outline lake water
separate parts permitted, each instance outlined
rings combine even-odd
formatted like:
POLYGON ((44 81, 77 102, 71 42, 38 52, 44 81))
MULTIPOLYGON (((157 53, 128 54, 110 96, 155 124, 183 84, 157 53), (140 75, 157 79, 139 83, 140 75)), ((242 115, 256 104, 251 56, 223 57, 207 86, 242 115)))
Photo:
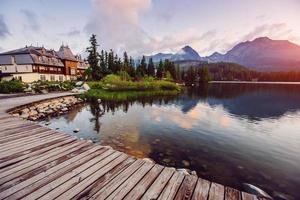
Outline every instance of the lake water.
POLYGON ((284 196, 290 199, 300 199, 299 191, 300 185, 300 85, 242 84, 211 84, 207 87, 197 88, 190 88, 177 97, 142 99, 130 102, 104 102, 100 104, 93 102, 78 106, 68 114, 52 119, 49 126, 79 137, 92 140, 104 145, 109 145, 116 149, 138 157, 150 157, 158 163, 179 168, 188 168, 196 171, 200 177, 237 188, 242 189, 242 183, 249 183, 257 186, 268 192, 272 196, 284 196), (81 132, 73 133, 74 128, 79 128, 81 132))

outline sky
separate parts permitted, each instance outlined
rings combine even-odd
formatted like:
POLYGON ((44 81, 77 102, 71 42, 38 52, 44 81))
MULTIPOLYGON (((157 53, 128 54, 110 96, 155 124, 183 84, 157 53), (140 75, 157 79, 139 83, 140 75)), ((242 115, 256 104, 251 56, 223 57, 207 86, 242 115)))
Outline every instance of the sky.
POLYGON ((207 56, 215 52, 225 53, 238 43, 243 41, 252 40, 258 37, 269 37, 273 39, 289 40, 300 45, 300 0, 198 0, 67 0, 0 0, 0 52, 23 47, 27 45, 42 46, 46 48, 58 50, 61 44, 69 45, 75 54, 84 53, 86 48, 89 44, 89 36, 96 33, 100 49, 112 49, 119 53, 126 51, 134 57, 162 52, 175 52, 186 45, 190 45, 202 56, 207 56))

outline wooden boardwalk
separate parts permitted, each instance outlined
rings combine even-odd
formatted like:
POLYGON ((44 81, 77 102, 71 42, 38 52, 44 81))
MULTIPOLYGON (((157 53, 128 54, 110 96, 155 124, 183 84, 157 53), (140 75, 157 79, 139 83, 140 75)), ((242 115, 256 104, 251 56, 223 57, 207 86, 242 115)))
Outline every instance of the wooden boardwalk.
POLYGON ((32 122, 26 121, 13 117, 6 113, 0 111, 0 199, 43 199, 47 200, 52 199, 125 199, 129 200, 140 199, 150 200, 151 199, 195 199, 204 200, 251 200, 260 199, 255 196, 215 183, 207 181, 192 175, 186 175, 177 171, 173 168, 166 167, 129 156, 121 152, 84 140, 80 140, 69 135, 55 131, 32 122))

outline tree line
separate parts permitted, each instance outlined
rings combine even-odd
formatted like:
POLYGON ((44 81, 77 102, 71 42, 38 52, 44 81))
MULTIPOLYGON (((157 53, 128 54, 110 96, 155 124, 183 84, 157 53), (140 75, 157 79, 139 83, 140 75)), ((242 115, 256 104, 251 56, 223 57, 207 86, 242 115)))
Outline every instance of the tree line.
POLYGON ((124 52, 122 58, 111 49, 109 52, 102 50, 99 54, 98 49, 99 46, 97 42, 96 35, 92 35, 90 39, 90 45, 87 49, 88 55, 87 60, 90 66, 86 71, 86 76, 91 80, 100 80, 104 77, 109 74, 123 74, 125 73, 136 80, 138 80, 146 76, 149 76, 160 79, 179 80, 181 76, 180 70, 178 66, 176 67, 174 63, 167 60, 161 61, 156 65, 151 58, 147 61, 144 55, 141 60, 137 62, 130 56, 128 56, 127 52, 124 52))
POLYGON ((226 63, 222 62, 218 63, 200 63, 199 65, 187 67, 181 67, 177 64, 166 59, 157 63, 153 62, 152 57, 147 60, 145 56, 142 56, 141 60, 136 61, 130 56, 128 56, 127 52, 124 52, 122 58, 111 49, 109 52, 102 50, 99 54, 98 49, 99 46, 97 42, 96 35, 93 34, 90 39, 90 45, 87 49, 88 55, 87 60, 90 66, 86 71, 85 75, 90 80, 100 80, 108 74, 122 74, 125 76, 129 76, 134 80, 140 80, 144 77, 148 76, 160 79, 172 80, 180 83, 184 83, 189 86, 194 85, 199 85, 208 82, 212 80, 217 81, 300 81, 300 72, 261 72, 249 69, 236 63, 226 63))

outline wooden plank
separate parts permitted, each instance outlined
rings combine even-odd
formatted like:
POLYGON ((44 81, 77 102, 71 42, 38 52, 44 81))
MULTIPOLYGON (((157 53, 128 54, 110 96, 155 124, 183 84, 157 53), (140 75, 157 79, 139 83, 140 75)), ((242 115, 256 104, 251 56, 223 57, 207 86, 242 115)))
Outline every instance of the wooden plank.
POLYGON ((123 171, 117 176, 107 184, 103 187, 95 194, 90 198, 94 199, 104 199, 108 196, 121 184, 132 174, 138 169, 146 162, 142 160, 138 160, 135 162, 123 171))
POLYGON ((253 195, 248 193, 242 192, 241 197, 242 195, 242 200, 258 200, 257 196, 253 195))
POLYGON ((20 145, 16 146, 10 147, 8 149, 0 151, 0 155, 1 157, 5 157, 5 156, 13 154, 18 152, 24 150, 25 147, 29 148, 29 149, 33 147, 41 145, 42 142, 47 142, 52 139, 69 138, 69 136, 65 135, 63 135, 51 134, 47 136, 38 140, 36 140, 29 144, 20 145))
POLYGON ((80 154, 57 165, 53 167, 48 169, 41 173, 15 185, 6 190, 1 193, 0 192, 0 196, 5 198, 8 197, 7 200, 10 199, 17 199, 21 198, 26 195, 31 193, 39 188, 60 177, 64 175, 74 169, 87 162, 95 157, 100 155, 104 152, 108 150, 109 149, 99 146, 94 146, 93 148, 89 149, 88 149, 80 154))
POLYGON ((142 197, 141 199, 146 200, 153 199, 157 199, 167 183, 172 176, 175 170, 176 169, 172 168, 167 167, 166 169, 165 167, 161 173, 142 197))
POLYGON ((51 150, 43 153, 44 154, 39 154, 31 157, 28 159, 14 164, 2 169, 0 169, 0 173, 2 176, 2 177, 6 174, 17 172, 17 171, 30 166, 36 163, 38 163, 49 158, 49 157, 54 156, 64 151, 69 149, 80 145, 86 143, 85 141, 74 141, 74 142, 68 145, 62 146, 51 150))
POLYGON ((102 168, 107 165, 109 166, 111 162, 112 162, 117 159, 117 158, 121 156, 121 160, 118 160, 118 164, 119 163, 126 159, 127 155, 123 154, 123 157, 121 152, 119 152, 115 151, 115 152, 105 158, 99 162, 95 164, 86 170, 82 172, 77 176, 70 179, 64 183, 49 192, 40 198, 40 200, 47 200, 51 198, 62 199, 69 198, 76 195, 78 191, 77 191, 73 188, 78 184, 79 187, 83 187, 83 189, 89 185, 90 184, 84 184, 82 183, 86 183, 85 179, 90 176, 92 177, 96 171, 102 171, 102 168), (61 195, 63 196, 58 198, 58 195, 59 196, 65 192, 68 193, 65 195, 61 195), (72 191, 67 191, 70 189, 72 191))
MULTIPOLYGON (((129 158, 128 155, 122 153, 122 154, 103 167, 99 170, 98 170, 93 174, 85 179, 81 182, 57 198, 60 199, 73 198, 86 188, 87 188, 100 178, 102 177, 111 170, 128 159, 129 158)), ((130 164, 132 161, 133 160, 129 160, 130 164)), ((97 164, 98 166, 99 168, 99 164, 97 164)))
POLYGON ((43 157, 37 159, 31 162, 26 163, 17 167, 11 169, 7 171, 2 172, 1 175, 0 181, 0 185, 13 179, 29 172, 35 169, 59 158, 69 154, 72 152, 91 144, 87 143, 89 142, 84 141, 77 143, 80 145, 74 144, 75 147, 71 148, 68 146, 63 148, 62 147, 60 152, 58 151, 43 157))
POLYGON ((209 200, 223 200, 224 198, 224 186, 221 185, 216 183, 211 183, 211 185, 209 193, 209 200))
MULTIPOLYGON (((35 139, 40 138, 41 138, 46 135, 50 135, 51 132, 53 136, 60 136, 64 135, 65 136, 67 134, 59 133, 58 133, 50 129, 36 129, 29 132, 21 138, 15 138, 14 140, 10 141, 7 142, 1 145, 4 149, 4 147, 13 146, 18 146, 18 144, 22 143, 23 145, 27 144, 31 141, 33 142, 35 139)), ((1 149, 2 151, 2 148, 1 149)))
POLYGON ((129 193, 125 196, 124 200, 137 200, 141 198, 141 197, 145 192, 148 188, 154 181, 161 172, 163 170, 163 166, 156 164, 143 178, 129 193))
POLYGON ((225 190, 225 200, 241 200, 241 195, 240 191, 237 190, 229 187, 226 187, 225 190))
POLYGON ((4 124, 8 122, 18 121, 22 121, 22 119, 20 118, 4 117, 6 118, 1 118, 0 121, 0 125, 4 124))
POLYGON ((169 181, 160 195, 158 199, 161 200, 163 200, 174 199, 178 190, 184 179, 184 174, 177 172, 175 172, 169 181))
POLYGON ((193 175, 186 175, 178 191, 177 192, 175 199, 178 200, 190 200, 192 198, 193 192, 197 183, 197 177, 193 175))
POLYGON ((64 137, 66 135, 61 135, 53 134, 53 131, 49 130, 49 131, 44 132, 44 134, 48 134, 46 136, 37 140, 29 141, 23 143, 25 144, 21 145, 18 142, 16 145, 12 144, 13 145, 6 146, 0 150, 0 155, 6 155, 4 154, 8 153, 24 148, 22 147, 31 146, 33 144, 39 144, 39 142, 43 140, 44 141, 48 140, 48 139, 60 137, 64 137))
POLYGON ((145 164, 136 171, 124 182, 112 193, 108 196, 107 200, 119 199, 123 199, 130 190, 144 177, 144 175, 148 173, 150 169, 154 166, 154 164, 149 162, 146 162, 145 164))
POLYGON ((1 137, 0 138, 0 144, 6 144, 8 142, 13 141, 18 139, 27 137, 38 133, 42 131, 48 130, 50 130, 39 126, 35 126, 37 127, 30 128, 27 130, 23 128, 19 130, 21 130, 21 131, 15 134, 5 136, 1 137))
MULTIPOLYGON (((76 176, 81 173, 81 172, 86 170, 97 163, 104 159, 106 157, 112 154, 117 151, 115 151, 110 149, 109 150, 104 152, 104 153, 99 156, 96 157, 82 165, 75 169, 58 178, 44 186, 33 192, 23 198, 23 200, 28 200, 40 198, 55 188, 59 186, 75 176, 76 176)), ((80 177, 81 176, 77 177, 77 181, 80 181, 80 177)))
POLYGON ((37 124, 33 124, 21 123, 22 124, 11 126, 12 127, 7 127, 0 130, 1 133, 3 133, 3 135, 7 135, 8 131, 9 132, 12 134, 16 133, 15 130, 22 128, 26 128, 31 127, 36 125, 37 124))
POLYGON ((208 181, 200 178, 198 178, 197 184, 195 189, 194 192, 192 199, 193 200, 207 200, 209 194, 210 184, 212 184, 208 181))
MULTIPOLYGON (((92 146, 85 146, 85 147, 77 149, 74 151, 68 154, 64 155, 62 155, 58 158, 54 160, 43 165, 39 166, 36 165, 35 167, 30 166, 30 168, 34 168, 31 170, 24 173, 22 175, 20 171, 16 172, 21 174, 21 175, 12 179, 9 181, 1 185, 0 190, 0 192, 15 185, 36 175, 46 171, 48 169, 53 167, 54 166, 58 165, 63 162, 72 158, 83 152, 88 150, 92 148, 92 146)), ((26 168, 22 170, 25 171, 23 170, 28 170, 28 168, 26 168)))
MULTIPOLYGON (((2 136, 1 134, 0 138, 2 141, 2 138, 5 138, 9 136, 14 136, 15 134, 15 136, 23 132, 29 131, 34 129, 42 127, 43 126, 41 126, 37 124, 35 124, 28 126, 24 126, 18 127, 14 129, 11 130, 1 131, 2 136)), ((44 128, 46 128, 45 126, 44 128)))
POLYGON ((55 136, 58 134, 53 134, 53 131, 51 130, 43 130, 45 131, 40 131, 40 132, 31 136, 26 137, 12 141, 6 143, 1 145, 0 152, 6 151, 13 148, 25 145, 29 145, 34 142, 38 141, 42 138, 45 138, 47 136, 55 136))
POLYGON ((32 125, 32 123, 20 121, 13 121, 15 122, 5 123, 7 124, 2 124, 0 128, 0 132, 7 130, 10 130, 14 128, 26 125, 32 125))
POLYGON ((81 191, 72 198, 70 198, 74 200, 79 199, 84 200, 88 199, 92 196, 104 186, 132 164, 136 159, 129 157, 124 161, 119 164, 111 170, 109 172, 105 173, 105 175, 99 178, 93 183, 91 184, 83 190, 81 191))
POLYGON ((11 157, 13 158, 8 157, 6 160, 2 160, 0 164, 0 169, 6 166, 14 164, 23 160, 28 159, 24 162, 27 162, 31 160, 27 158, 32 158, 34 156, 42 154, 51 150, 57 147, 74 142, 77 139, 73 138, 71 138, 69 139, 64 140, 61 142, 55 143, 47 147, 39 149, 40 150, 34 151, 33 152, 17 157, 11 157))
MULTIPOLYGON (((54 144, 59 143, 66 140, 66 138, 63 138, 59 139, 53 139, 52 141, 52 139, 47 142, 42 143, 38 146, 36 146, 32 148, 27 149, 23 149, 23 151, 20 151, 11 155, 8 155, 2 158, 0 158, 0 162, 5 161, 23 156, 36 151, 47 147, 54 144)), ((71 136, 70 138, 72 138, 71 136)))
POLYGON ((53 141, 60 141, 71 137, 67 136, 58 136, 48 139, 44 140, 40 140, 40 141, 35 143, 28 146, 19 146, 21 147, 8 151, 10 152, 5 152, 0 154, 0 160, 6 157, 22 152, 28 153, 35 149, 36 148, 38 148, 43 145, 48 143, 48 144, 52 142, 53 141))

